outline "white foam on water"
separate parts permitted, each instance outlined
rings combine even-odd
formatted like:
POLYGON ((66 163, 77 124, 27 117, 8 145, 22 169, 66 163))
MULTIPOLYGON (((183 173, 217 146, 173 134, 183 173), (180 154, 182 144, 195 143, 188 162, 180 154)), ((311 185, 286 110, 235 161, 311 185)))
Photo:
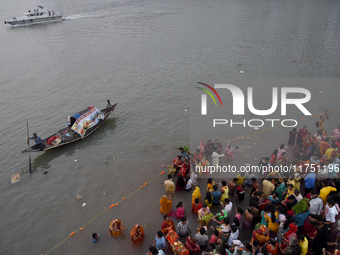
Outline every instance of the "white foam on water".
POLYGON ((83 14, 73 14, 75 15, 68 16, 63 19, 68 20, 73 20, 85 18, 98 18, 106 16, 102 14, 93 15, 87 14, 89 15, 83 14))

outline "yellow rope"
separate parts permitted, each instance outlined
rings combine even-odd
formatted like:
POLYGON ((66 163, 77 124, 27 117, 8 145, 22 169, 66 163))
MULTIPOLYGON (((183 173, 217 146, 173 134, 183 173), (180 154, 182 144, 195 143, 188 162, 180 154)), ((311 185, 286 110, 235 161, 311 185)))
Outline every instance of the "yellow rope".
MULTIPOLYGON (((46 254, 52 253, 51 252, 62 244, 71 237, 69 235, 68 237, 56 246, 47 253, 46 254)), ((42 255, 43 255, 43 254, 42 253, 42 255)))

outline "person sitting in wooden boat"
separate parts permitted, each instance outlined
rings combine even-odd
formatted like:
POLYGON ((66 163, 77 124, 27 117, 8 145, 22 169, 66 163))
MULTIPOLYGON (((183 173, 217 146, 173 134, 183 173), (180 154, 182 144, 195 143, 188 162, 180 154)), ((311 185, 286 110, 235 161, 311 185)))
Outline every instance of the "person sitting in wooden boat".
POLYGON ((113 106, 110 101, 111 100, 107 100, 106 113, 113 110, 113 106))
POLYGON ((44 142, 39 135, 38 137, 36 133, 33 133, 33 136, 28 138, 27 141, 28 145, 29 143, 29 139, 34 140, 36 144, 33 146, 31 147, 34 149, 39 150, 43 150, 46 146, 44 142))

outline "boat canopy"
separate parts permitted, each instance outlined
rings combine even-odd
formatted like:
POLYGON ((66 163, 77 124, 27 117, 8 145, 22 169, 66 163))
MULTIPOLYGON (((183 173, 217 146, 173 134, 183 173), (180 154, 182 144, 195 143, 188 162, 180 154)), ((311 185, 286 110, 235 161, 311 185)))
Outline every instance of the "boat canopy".
POLYGON ((78 117, 74 123, 71 128, 73 130, 83 137, 88 129, 96 125, 99 121, 104 119, 104 115, 101 111, 94 107, 90 107, 90 108, 87 112, 83 114, 80 117, 76 116, 78 117))

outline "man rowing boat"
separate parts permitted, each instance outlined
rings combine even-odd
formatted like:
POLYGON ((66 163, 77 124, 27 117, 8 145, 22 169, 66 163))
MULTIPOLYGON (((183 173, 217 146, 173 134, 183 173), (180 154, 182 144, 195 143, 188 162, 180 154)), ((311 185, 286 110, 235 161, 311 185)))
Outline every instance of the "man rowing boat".
POLYGON ((36 144, 30 148, 38 150, 43 150, 46 146, 44 142, 39 135, 38 137, 36 133, 33 133, 33 136, 28 138, 27 140, 27 144, 29 144, 29 139, 34 140, 36 144))

